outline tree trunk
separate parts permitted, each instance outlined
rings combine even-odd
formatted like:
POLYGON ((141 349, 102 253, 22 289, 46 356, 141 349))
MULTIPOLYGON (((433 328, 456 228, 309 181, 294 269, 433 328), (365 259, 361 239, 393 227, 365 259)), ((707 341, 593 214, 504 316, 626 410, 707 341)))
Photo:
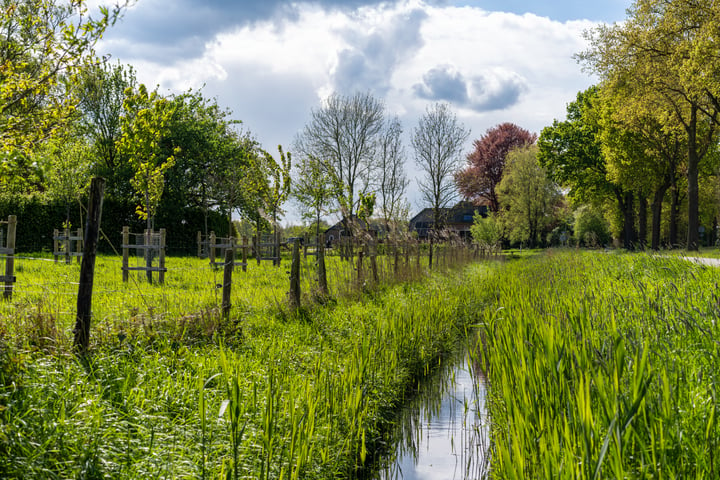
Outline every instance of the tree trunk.
POLYGON ((697 106, 691 106, 691 119, 687 128, 688 132, 688 168, 687 172, 688 188, 688 223, 687 242, 686 247, 688 251, 697 251, 699 247, 699 188, 698 183, 699 163, 700 158, 697 149, 697 106))
POLYGON ((647 215, 648 203, 646 195, 639 195, 638 202, 639 202, 638 209, 638 245, 641 250, 643 250, 646 248, 647 236, 647 215))
POLYGON ((671 203, 670 210, 669 233, 669 245, 671 249, 678 248, 678 226, 679 220, 680 198, 680 194, 679 185, 675 182, 671 190, 671 203))
POLYGON ((631 251, 634 247, 634 241, 636 241, 634 215, 634 196, 632 192, 624 192, 619 189, 615 189, 615 193, 618 204, 623 216, 623 248, 631 251))
POLYGON ((661 224, 662 214, 662 205, 665 194, 669 186, 669 182, 661 186, 655 191, 651 208, 652 221, 651 228, 652 229, 651 236, 651 249, 657 251, 660 247, 661 224))

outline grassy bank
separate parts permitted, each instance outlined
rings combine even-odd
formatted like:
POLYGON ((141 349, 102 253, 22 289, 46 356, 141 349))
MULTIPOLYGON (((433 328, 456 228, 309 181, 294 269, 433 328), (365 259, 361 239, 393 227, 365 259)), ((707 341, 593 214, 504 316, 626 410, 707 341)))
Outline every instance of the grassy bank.
POLYGON ((502 265, 483 281, 490 300, 482 321, 486 345, 481 359, 489 375, 492 428, 492 469, 494 478, 716 478, 720 473, 720 431, 717 418, 720 363, 720 298, 718 292, 720 269, 691 264, 675 258, 659 258, 648 255, 556 252, 502 265))
MULTIPOLYGON (((217 285, 223 275, 192 259, 174 259, 165 286, 122 282, 117 258, 99 258, 91 355, 82 362, 69 352, 78 266, 64 266, 38 260, 17 260, 18 283, 12 302, 0 304, 0 478, 334 478, 351 476, 382 443, 384 434, 408 388, 443 357, 481 308, 473 293, 478 278, 485 274, 482 266, 469 267, 463 274, 422 275, 423 281, 367 287, 362 294, 337 294, 352 281, 352 267, 337 268, 330 278, 336 300, 293 314, 283 307, 287 282, 286 269, 250 269, 233 290, 233 313, 227 322, 219 314, 217 285)), ((313 294, 309 282, 304 289, 308 298, 313 294)))

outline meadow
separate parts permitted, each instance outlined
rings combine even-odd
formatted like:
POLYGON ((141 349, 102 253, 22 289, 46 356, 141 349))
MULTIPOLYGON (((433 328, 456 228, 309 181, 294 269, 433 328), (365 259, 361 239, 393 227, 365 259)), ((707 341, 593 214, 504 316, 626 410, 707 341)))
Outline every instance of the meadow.
POLYGON ((12 301, 0 304, 0 478, 361 478, 368 475, 378 454, 385 452, 398 410, 426 374, 449 361, 458 343, 477 336, 482 340, 470 357, 486 372, 490 426, 490 470, 493 478, 715 478, 719 470, 717 409, 718 335, 720 269, 688 263, 677 256, 550 250, 499 262, 465 262, 430 273, 411 261, 398 279, 391 281, 392 263, 379 258, 380 282, 376 284, 336 257, 329 258, 330 298, 313 292, 314 259, 303 261, 303 306, 298 312, 287 308, 288 262, 279 268, 251 263, 246 273, 235 270, 231 314, 226 320, 220 312, 222 271, 212 269, 204 259, 169 258, 166 285, 149 285, 136 275, 124 285, 117 257, 98 257, 90 356, 83 359, 72 354, 72 329, 78 265, 54 264, 50 259, 17 259, 17 285, 12 301))
POLYGON ((678 258, 645 254, 615 254, 551 251, 524 261, 509 262, 492 271, 484 281, 488 296, 480 325, 486 348, 477 350, 477 359, 487 372, 489 384, 489 415, 492 420, 492 477, 511 479, 534 478, 717 478, 720 473, 720 431, 717 418, 718 396, 720 298, 718 294, 719 268, 692 264, 678 258))
MULTIPOLYGON (((481 276, 486 268, 478 264, 458 270, 441 268, 431 274, 409 261, 399 280, 372 282, 369 275, 359 276, 352 264, 330 257, 328 272, 331 297, 320 297, 313 291, 314 258, 303 262, 303 307, 296 312, 286 307, 289 262, 278 268, 251 261, 245 274, 237 267, 233 277, 232 310, 228 319, 220 311, 222 271, 211 268, 206 260, 169 257, 165 285, 149 284, 136 274, 123 284, 119 256, 101 256, 97 258, 90 354, 82 359, 71 352, 79 265, 55 264, 50 258, 17 257, 13 300, 0 303, 0 478, 346 478, 360 475, 384 447, 386 434, 402 401, 419 380, 444 360, 483 307, 474 302, 472 277, 481 276)), ((380 279, 388 278, 393 266, 388 259, 379 259, 380 279)))

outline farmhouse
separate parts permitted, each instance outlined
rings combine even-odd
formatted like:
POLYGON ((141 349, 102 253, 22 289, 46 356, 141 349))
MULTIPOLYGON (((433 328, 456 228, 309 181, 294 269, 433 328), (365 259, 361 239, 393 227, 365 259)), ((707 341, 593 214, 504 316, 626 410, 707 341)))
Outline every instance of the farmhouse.
MULTIPOLYGON (((466 238, 470 236, 470 228, 473 223, 473 218, 476 211, 484 217, 488 215, 488 209, 487 205, 478 206, 470 202, 463 201, 450 208, 442 208, 440 212, 441 224, 437 227, 440 229, 447 229, 457 234, 462 238, 466 238)), ((409 227, 411 232, 416 232, 419 239, 427 239, 429 233, 434 227, 433 208, 425 208, 409 221, 409 227)))
MULTIPOLYGON (((342 238, 352 236, 348 230, 344 218, 324 231, 325 232, 325 238, 329 247, 342 238)), ((352 218, 352 222, 363 230, 369 232, 373 237, 378 238, 383 230, 382 226, 377 222, 372 221, 366 222, 353 214, 352 218)))

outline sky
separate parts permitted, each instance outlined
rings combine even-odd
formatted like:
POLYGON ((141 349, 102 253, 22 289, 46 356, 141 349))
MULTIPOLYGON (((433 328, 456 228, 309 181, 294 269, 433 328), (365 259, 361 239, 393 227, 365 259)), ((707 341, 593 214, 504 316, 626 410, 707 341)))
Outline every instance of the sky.
MULTIPOLYGON (((538 134, 555 119, 564 119, 566 105, 595 81, 572 56, 587 48, 583 33, 601 23, 622 22, 631 0, 576 1, 566 0, 322 0, 290 2, 278 0, 138 0, 115 26, 111 27, 97 47, 97 53, 134 67, 139 81, 165 95, 200 89, 204 96, 233 112, 232 116, 272 154, 280 143, 287 151, 322 101, 334 92, 344 95, 369 92, 385 103, 387 115, 399 117, 405 131, 407 155, 406 170, 412 181, 410 190, 411 216, 422 207, 414 179, 418 176, 409 139, 422 114, 435 102, 449 102, 461 123, 471 132, 466 149, 470 154, 472 142, 500 123, 511 122, 538 134)), ((291 208, 286 221, 297 219, 291 208)))

